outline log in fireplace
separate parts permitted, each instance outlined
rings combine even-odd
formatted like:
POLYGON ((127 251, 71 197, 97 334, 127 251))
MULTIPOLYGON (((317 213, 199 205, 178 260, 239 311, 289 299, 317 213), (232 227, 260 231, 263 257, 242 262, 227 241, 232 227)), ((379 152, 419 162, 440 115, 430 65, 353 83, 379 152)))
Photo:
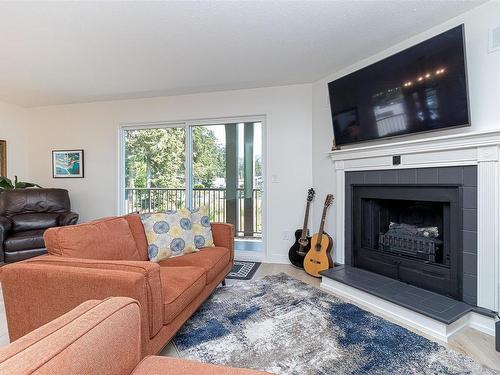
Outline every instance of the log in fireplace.
POLYGON ((439 239, 440 234, 438 226, 429 227, 403 223, 390 222, 388 230, 384 233, 380 232, 378 244, 380 250, 396 254, 401 254, 419 259, 422 259, 431 262, 435 262, 442 258, 443 251, 442 247, 443 241, 439 239))

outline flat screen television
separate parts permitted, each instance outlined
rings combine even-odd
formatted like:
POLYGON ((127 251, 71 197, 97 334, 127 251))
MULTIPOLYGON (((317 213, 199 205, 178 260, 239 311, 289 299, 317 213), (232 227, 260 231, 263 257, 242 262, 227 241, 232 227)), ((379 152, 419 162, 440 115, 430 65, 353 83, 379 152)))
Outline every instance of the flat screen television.
POLYGON ((464 26, 461 25, 355 72, 328 83, 335 141, 336 146, 421 132, 445 129, 470 125, 464 35, 464 26))

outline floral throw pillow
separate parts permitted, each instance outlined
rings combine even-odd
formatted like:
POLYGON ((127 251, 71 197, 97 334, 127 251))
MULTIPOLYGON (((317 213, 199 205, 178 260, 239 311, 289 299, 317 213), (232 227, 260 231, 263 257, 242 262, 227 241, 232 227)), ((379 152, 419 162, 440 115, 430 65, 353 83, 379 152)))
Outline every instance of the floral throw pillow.
POLYGON ((214 247, 214 244, 209 216, 209 206, 202 206, 202 207, 193 209, 191 210, 192 232, 193 230, 194 241, 196 248, 199 249, 205 247, 214 247))
POLYGON ((194 243, 194 239, 192 230, 191 213, 188 209, 182 209, 175 211, 169 211, 162 213, 141 214, 141 220, 144 226, 148 244, 148 256, 150 260, 156 262, 171 257, 179 256, 198 251, 194 243))

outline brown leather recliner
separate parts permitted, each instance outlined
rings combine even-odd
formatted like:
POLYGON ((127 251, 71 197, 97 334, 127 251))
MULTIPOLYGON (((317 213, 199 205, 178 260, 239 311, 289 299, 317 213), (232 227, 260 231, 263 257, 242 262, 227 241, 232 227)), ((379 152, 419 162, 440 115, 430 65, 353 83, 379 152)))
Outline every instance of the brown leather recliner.
POLYGON ((77 224, 79 215, 71 211, 71 206, 68 191, 64 189, 40 188, 29 188, 4 191, 0 193, 0 262, 11 263, 46 253, 43 235, 47 228, 77 224))

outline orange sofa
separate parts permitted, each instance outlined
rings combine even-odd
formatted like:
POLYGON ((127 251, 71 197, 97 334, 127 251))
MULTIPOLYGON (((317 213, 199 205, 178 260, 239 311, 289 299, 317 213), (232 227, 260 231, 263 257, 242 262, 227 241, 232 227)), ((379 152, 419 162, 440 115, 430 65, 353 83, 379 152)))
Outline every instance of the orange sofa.
POLYGON ((134 214, 121 217, 112 217, 74 226, 53 228, 46 231, 44 238, 49 254, 2 267, 1 279, 10 339, 13 341, 66 313, 85 301, 117 296, 129 297, 138 301, 141 311, 142 356, 158 353, 186 321, 225 278, 233 264, 234 227, 230 224, 212 223, 212 229, 215 247, 202 249, 198 252, 167 259, 158 263, 148 261, 146 236, 139 215, 134 214))
POLYGON ((70 374, 143 375, 161 374, 178 375, 200 374, 213 375, 240 375, 263 374, 263 372, 213 365, 167 357, 149 356, 142 360, 141 343, 141 307, 137 301, 124 297, 114 297, 102 301, 90 300, 85 302, 69 312, 10 344, 0 350, 0 374, 41 374, 62 375, 70 374))

